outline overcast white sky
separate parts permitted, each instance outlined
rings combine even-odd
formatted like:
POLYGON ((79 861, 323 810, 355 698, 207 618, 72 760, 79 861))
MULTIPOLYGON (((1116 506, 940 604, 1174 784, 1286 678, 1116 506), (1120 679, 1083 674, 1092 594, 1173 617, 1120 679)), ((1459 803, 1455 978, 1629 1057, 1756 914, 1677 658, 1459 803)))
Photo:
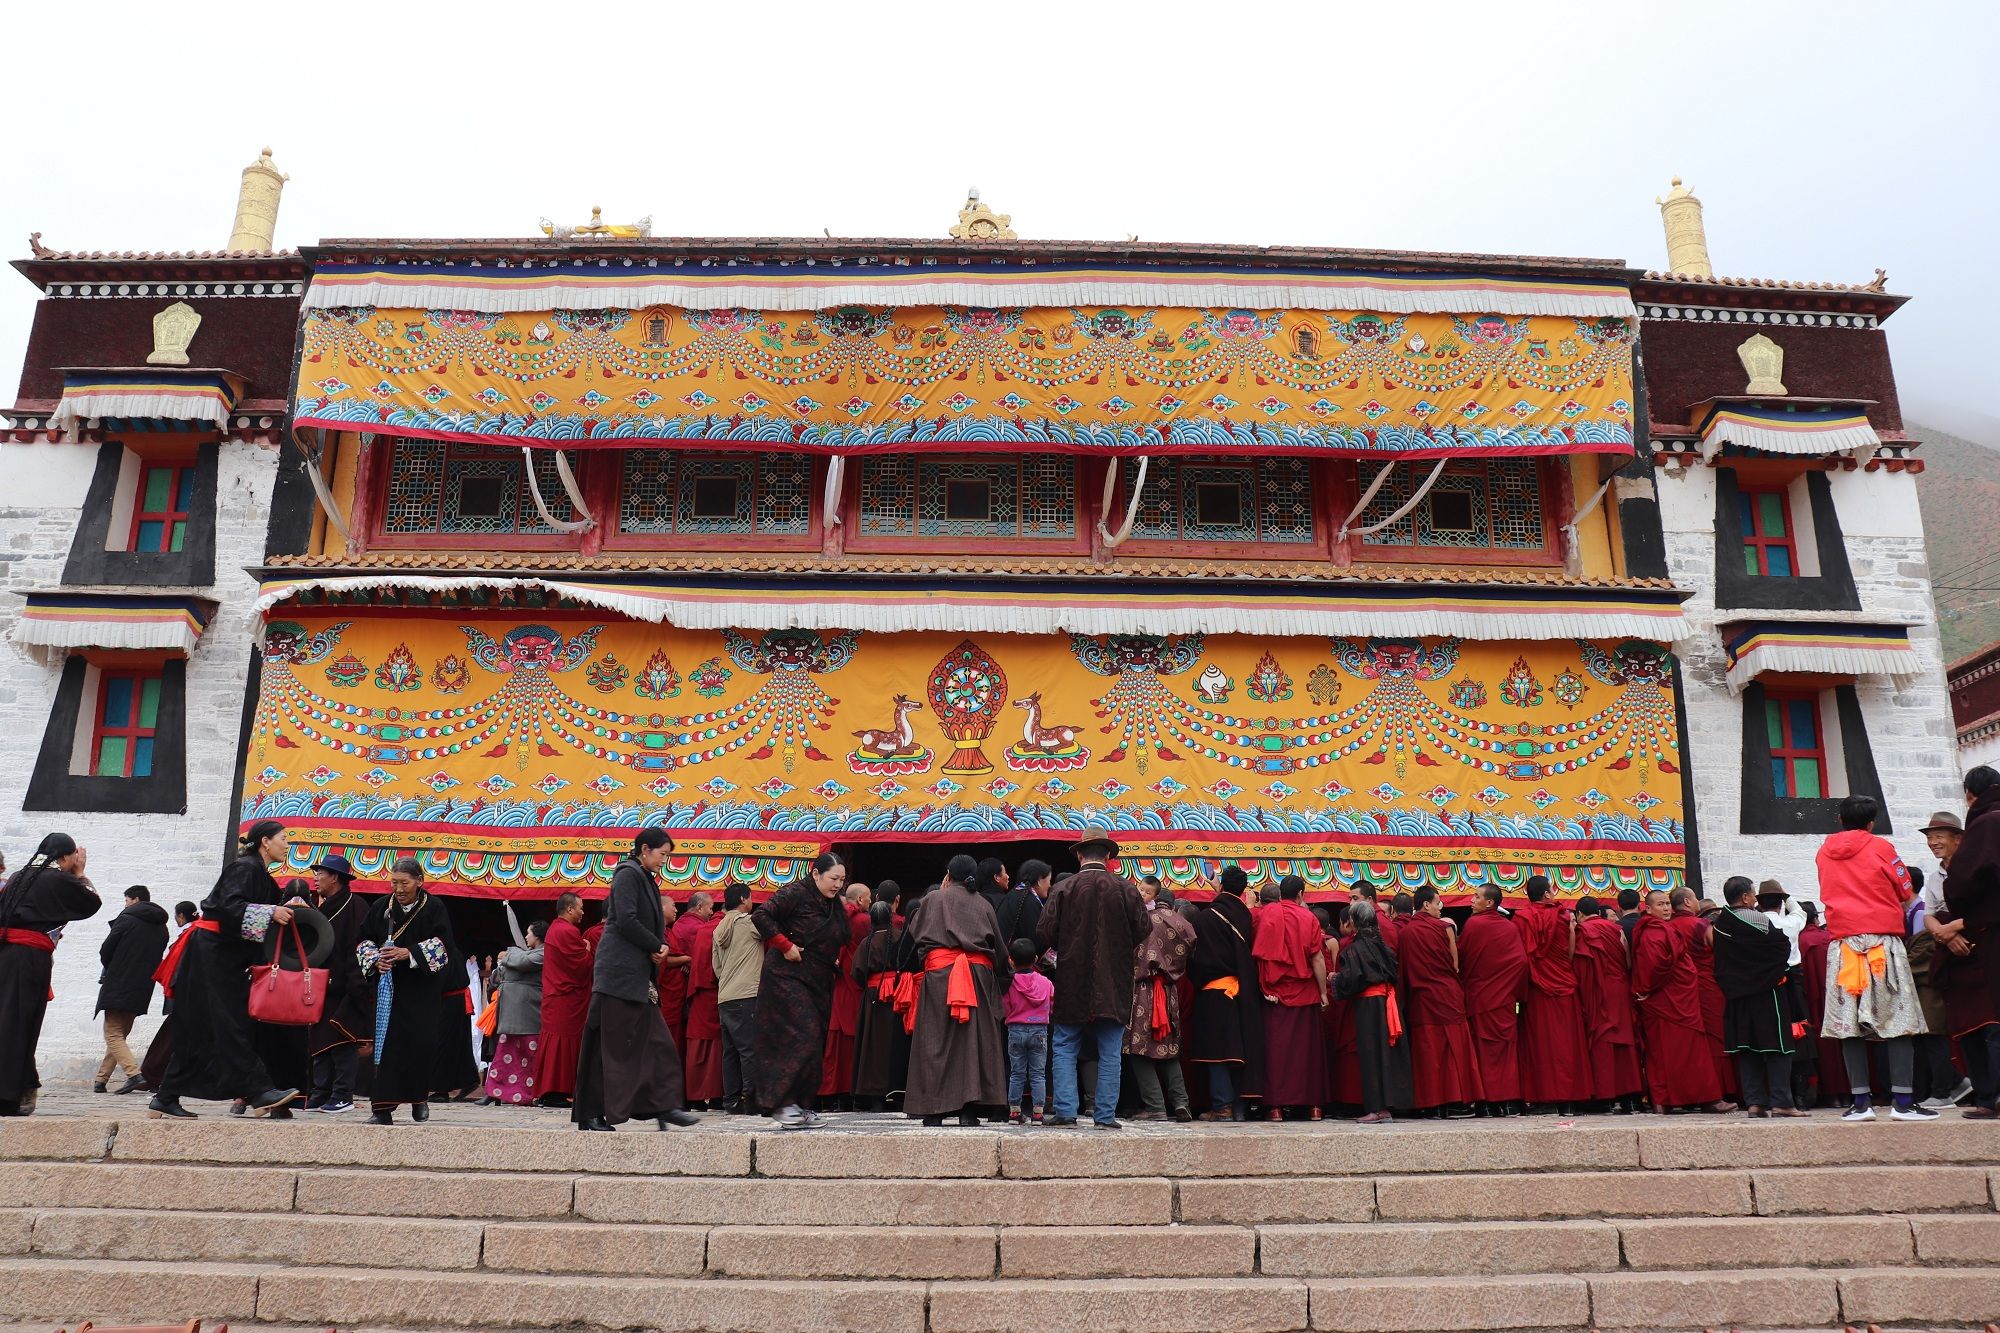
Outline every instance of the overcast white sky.
MULTIPOLYGON (((1916 298, 1888 327, 1907 410, 1991 409, 2000 118, 1992 101, 1999 3, 1375 4, 816 3, 713 4, 47 3, 0 13, 0 254, 25 255, 30 230, 60 249, 203 249, 226 243, 239 171, 267 142, 290 177, 278 225, 281 246, 338 236, 527 236, 543 214, 580 222, 597 203, 614 222, 651 214, 661 235, 943 235, 971 183, 1027 237, 1291 243, 1615 257, 1652 268, 1665 262, 1656 198, 1678 173, 1701 195, 1720 273, 1860 281, 1886 266, 1892 289, 1916 298)), ((0 381, 12 392, 35 296, 18 277, 0 280, 0 381)))

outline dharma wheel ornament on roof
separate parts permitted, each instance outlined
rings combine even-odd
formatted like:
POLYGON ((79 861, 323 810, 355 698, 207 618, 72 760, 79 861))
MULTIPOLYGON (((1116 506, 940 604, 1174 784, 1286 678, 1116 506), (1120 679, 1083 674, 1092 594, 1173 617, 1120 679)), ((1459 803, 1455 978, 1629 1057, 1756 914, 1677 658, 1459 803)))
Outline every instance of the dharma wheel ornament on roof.
POLYGON ((996 214, 980 200, 978 188, 969 188, 967 201, 959 213, 959 222, 948 231, 951 238, 962 240, 1014 240, 1019 238, 1011 226, 1011 215, 996 214))

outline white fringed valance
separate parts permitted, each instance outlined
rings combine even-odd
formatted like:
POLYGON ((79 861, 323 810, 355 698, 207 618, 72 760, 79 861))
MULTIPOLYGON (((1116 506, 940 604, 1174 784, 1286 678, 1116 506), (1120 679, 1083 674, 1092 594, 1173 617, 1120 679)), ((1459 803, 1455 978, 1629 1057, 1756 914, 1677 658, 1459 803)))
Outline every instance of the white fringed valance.
POLYGON ((1479 640, 1594 638, 1632 638, 1667 644, 1692 632, 1678 605, 1606 593, 1600 601, 1586 594, 1540 605, 1498 591, 1490 602, 1460 594, 1446 600, 1426 591, 1268 595, 1185 592, 1170 596, 1137 594, 1115 588, 1078 593, 885 589, 858 583, 823 592, 576 583, 530 577, 396 575, 336 577, 266 583, 252 609, 257 618, 306 589, 332 593, 391 589, 437 592, 535 588, 647 623, 667 623, 683 629, 925 631, 1030 634, 1240 634, 1267 637, 1366 636, 1413 637, 1456 636, 1479 640))
POLYGON ((1803 673, 1855 677, 1868 675, 1911 676, 1921 672, 1922 665, 1904 626, 1816 623, 1728 626, 1723 628, 1727 685, 1737 694, 1760 676, 1776 673, 1803 673))
POLYGON ((1756 415, 1734 410, 1717 411, 1702 428, 1701 452, 1705 461, 1714 459, 1726 445, 1776 454, 1822 456, 1845 453, 1872 453, 1882 442, 1865 415, 1819 416, 1760 413, 1756 415))
POLYGON ((1260 276, 1192 271, 1070 274, 1023 268, 954 274, 925 269, 794 267, 738 276, 727 269, 593 270, 403 268, 323 269, 308 288, 303 305, 316 309, 364 306, 516 313, 569 309, 637 309, 656 304, 692 309, 823 310, 845 305, 1019 307, 1213 307, 1267 310, 1361 310, 1379 312, 1638 317, 1628 290, 1605 285, 1455 276, 1415 279, 1335 273, 1260 276))

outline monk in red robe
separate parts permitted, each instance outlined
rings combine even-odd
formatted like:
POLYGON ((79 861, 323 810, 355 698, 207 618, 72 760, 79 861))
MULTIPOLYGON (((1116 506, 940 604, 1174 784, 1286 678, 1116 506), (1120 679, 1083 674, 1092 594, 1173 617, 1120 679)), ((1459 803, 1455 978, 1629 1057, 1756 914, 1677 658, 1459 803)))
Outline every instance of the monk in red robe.
POLYGON ((1408 998, 1402 1013, 1411 1049, 1415 1107, 1420 1114, 1439 1115, 1448 1107, 1464 1106, 1468 1115, 1473 1104, 1485 1100, 1466 1017, 1464 991, 1459 972, 1456 934, 1451 922, 1442 915, 1442 903, 1436 889, 1426 884, 1414 895, 1414 914, 1399 921, 1399 975, 1408 998))
POLYGON ((578 894, 566 891, 557 900, 556 913, 544 938, 542 1024, 533 1073, 534 1084, 541 1092, 542 1103, 567 1106, 574 1095, 593 983, 594 959, 590 944, 580 926, 585 910, 578 894))
POLYGON ((1321 1011, 1327 1002, 1328 979, 1320 924, 1303 903, 1304 880, 1296 875, 1286 875, 1279 883, 1280 901, 1259 909, 1252 950, 1265 1003, 1266 1086, 1264 1096, 1268 1119, 1281 1120, 1286 1107, 1307 1108, 1312 1120, 1321 1119, 1321 1107, 1329 1098, 1327 1055, 1321 1011))
POLYGON ((722 919, 710 910, 702 917, 687 916, 697 924, 689 936, 690 962, 686 971, 688 998, 685 1012, 687 1043, 684 1047, 685 1094, 687 1101, 714 1107, 724 1095, 721 1027, 718 1006, 718 979, 713 960, 713 939, 722 919))
POLYGON ((1459 940, 1459 964, 1464 987, 1466 1015, 1484 1098, 1485 1115, 1515 1115, 1522 1092, 1519 1065, 1518 1005, 1529 965, 1520 934, 1513 922, 1499 911, 1504 894, 1498 885, 1482 886, 1459 940))
POLYGON ((1738 1078, 1733 1058, 1725 1051, 1723 1024, 1726 1000, 1715 978, 1711 926, 1696 910, 1700 901, 1694 890, 1683 887, 1674 890, 1670 896, 1673 912, 1670 922, 1688 944, 1689 957, 1695 968, 1700 1002, 1702 1030, 1709 1046, 1725 1096, 1734 1095, 1738 1078))
POLYGON ((1520 1065, 1524 1099, 1532 1105, 1552 1106, 1567 1115, 1591 1097, 1592 1087, 1586 1035, 1574 967, 1575 925, 1572 915, 1553 899, 1551 882, 1540 874, 1530 877, 1525 888, 1529 902, 1513 916, 1528 962, 1520 1016, 1520 1065))
POLYGON ((678 1050, 686 1052, 686 1010, 690 961, 687 951, 690 930, 699 924, 690 913, 684 913, 670 896, 662 892, 660 900, 665 926, 666 957, 659 966, 655 984, 660 1010, 678 1050))
MULTIPOLYGON (((1806 902, 1801 906, 1809 922, 1798 937, 1809 1031, 1816 1034, 1823 1030, 1826 978, 1829 951, 1833 938, 1821 919, 1817 902, 1806 902)), ((1852 1095, 1839 1041, 1818 1041, 1815 1055, 1816 1089, 1808 1089, 1814 1094, 1798 1104, 1809 1107, 1820 1098, 1844 1104, 1852 1095)))
POLYGON ((1625 933, 1618 922, 1610 918, 1603 903, 1587 897, 1578 904, 1578 930, 1574 963, 1588 1042, 1592 1097, 1618 1115, 1634 1112, 1643 1086, 1625 933))
POLYGON ((1697 1106, 1719 1112, 1737 1109, 1722 1099, 1722 1084, 1702 1026, 1700 993, 1695 965, 1682 932, 1672 925, 1672 906, 1667 892, 1656 889, 1647 895, 1645 910, 1633 932, 1631 982, 1642 1023, 1648 1087, 1656 1111, 1697 1106))
POLYGON ((854 957, 869 937, 872 929, 868 913, 873 894, 866 884, 848 885, 843 897, 850 938, 839 957, 822 1063, 822 1074, 818 1094, 821 1098, 847 1098, 853 1094, 857 1044, 863 996, 861 985, 852 977, 854 957))

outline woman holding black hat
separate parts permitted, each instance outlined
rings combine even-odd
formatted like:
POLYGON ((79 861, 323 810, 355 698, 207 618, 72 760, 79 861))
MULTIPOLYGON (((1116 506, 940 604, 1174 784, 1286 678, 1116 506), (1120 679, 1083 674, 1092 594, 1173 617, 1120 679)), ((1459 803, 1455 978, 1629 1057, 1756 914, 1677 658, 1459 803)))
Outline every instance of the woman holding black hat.
POLYGON ((301 1095, 297 1087, 277 1088, 254 1048, 249 1013, 249 967, 256 961, 269 930, 292 924, 292 911, 268 867, 285 859, 288 847, 287 831, 278 820, 261 820, 242 835, 238 856, 225 867, 202 907, 201 919, 178 939, 168 956, 175 1021, 175 1051, 159 1090, 148 1104, 152 1117, 194 1118, 180 1103, 183 1096, 215 1100, 244 1099, 251 1111, 260 1116, 287 1107, 301 1095))
POLYGON ((87 855, 67 834, 53 833, 45 837, 29 863, 0 890, 0 1116, 22 1115, 31 1109, 39 1083, 34 1056, 50 995, 56 937, 68 922, 93 916, 101 906, 100 898, 83 874, 87 855))

